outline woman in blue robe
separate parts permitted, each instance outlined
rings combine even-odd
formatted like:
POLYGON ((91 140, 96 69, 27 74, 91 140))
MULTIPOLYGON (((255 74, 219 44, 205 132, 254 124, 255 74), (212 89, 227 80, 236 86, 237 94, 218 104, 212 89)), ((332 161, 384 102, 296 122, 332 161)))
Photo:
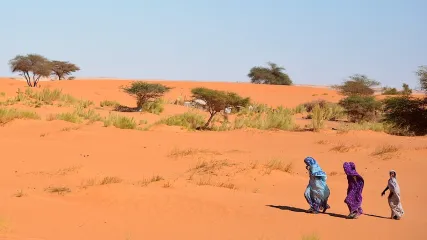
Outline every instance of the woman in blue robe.
POLYGON ((308 170, 310 179, 307 187, 304 194, 307 201, 310 206, 309 213, 319 213, 320 211, 324 212, 331 207, 327 203, 328 199, 330 195, 330 191, 328 187, 326 182, 327 178, 326 174, 321 168, 318 164, 315 159, 311 157, 308 157, 304 159, 305 164, 307 165, 306 168, 308 170))

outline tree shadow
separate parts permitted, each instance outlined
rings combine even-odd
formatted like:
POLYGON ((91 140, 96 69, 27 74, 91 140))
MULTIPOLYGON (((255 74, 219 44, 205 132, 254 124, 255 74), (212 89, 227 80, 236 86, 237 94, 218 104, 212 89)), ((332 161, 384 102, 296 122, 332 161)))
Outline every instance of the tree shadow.
MULTIPOLYGON (((275 208, 282 210, 295 212, 300 213, 304 213, 311 214, 307 212, 307 210, 299 208, 288 206, 283 206, 267 205, 268 207, 275 208)), ((339 218, 348 219, 348 216, 340 214, 325 212, 327 213, 318 213, 321 214, 325 214, 330 216, 339 218)), ((377 218, 385 219, 389 219, 389 218, 381 216, 370 214, 362 214, 364 215, 377 218)))
MULTIPOLYGON (((310 214, 307 211, 307 210, 299 208, 287 206, 283 206, 267 205, 268 207, 275 208, 282 210, 296 212, 301 213, 305 213, 310 214)), ((340 218, 347 219, 347 217, 348 216, 339 214, 331 213, 325 212, 327 213, 318 213, 321 214, 325 214, 334 217, 340 218)))

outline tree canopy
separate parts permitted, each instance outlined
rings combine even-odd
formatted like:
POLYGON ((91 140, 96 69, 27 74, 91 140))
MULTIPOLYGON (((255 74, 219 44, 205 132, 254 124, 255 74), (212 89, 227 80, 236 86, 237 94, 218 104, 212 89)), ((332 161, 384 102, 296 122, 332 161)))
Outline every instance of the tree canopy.
POLYGON ((276 64, 271 62, 269 62, 267 63, 269 67, 261 67, 257 66, 252 68, 249 73, 247 77, 251 78, 251 82, 257 84, 261 84, 282 85, 292 85, 292 81, 286 73, 282 72, 286 69, 282 67, 280 67, 276 64))
POLYGON ((357 74, 354 75, 349 77, 349 79, 345 81, 342 85, 338 85, 334 86, 342 95, 348 96, 352 96, 356 95, 361 96, 368 96, 373 95, 375 91, 371 88, 379 85, 381 84, 377 81, 370 79, 365 75, 357 74))
POLYGON ((420 66, 418 69, 418 71, 416 73, 419 78, 420 85, 422 90, 426 91, 427 93, 427 66, 420 66))
POLYGON ((205 88, 195 88, 191 91, 194 99, 200 99, 206 102, 206 107, 208 111, 211 115, 204 127, 208 127, 212 120, 215 115, 219 112, 224 111, 225 108, 232 107, 247 106, 250 102, 250 98, 244 98, 233 92, 228 92, 216 90, 205 88))
POLYGON ((141 81, 135 81, 129 86, 123 88, 123 90, 127 93, 136 97, 137 101, 137 107, 141 109, 145 103, 149 102, 148 101, 156 99, 162 96, 172 88, 165 86, 161 84, 153 83, 149 83, 141 81))
POLYGON ((23 76, 24 76, 27 82, 28 86, 32 87, 36 87, 41 77, 49 77, 51 73, 51 62, 46 58, 40 55, 36 54, 29 54, 25 56, 19 55, 9 61, 10 68, 13 73, 18 72, 23 76))
POLYGON ((53 61, 51 62, 52 66, 52 75, 54 75, 58 77, 58 80, 66 79, 64 78, 72 73, 80 70, 80 68, 74 64, 69 62, 63 61, 53 61))

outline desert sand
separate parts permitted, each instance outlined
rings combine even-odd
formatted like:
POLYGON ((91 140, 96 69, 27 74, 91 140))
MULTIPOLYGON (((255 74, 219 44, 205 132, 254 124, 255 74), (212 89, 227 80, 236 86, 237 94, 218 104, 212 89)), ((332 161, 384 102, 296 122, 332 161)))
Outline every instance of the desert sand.
MULTIPOLYGON (((43 106, 36 108, 18 105, 13 107, 34 110, 42 116, 42 120, 15 120, 0 127, 1 164, 0 171, 0 239, 27 240, 69 240, 212 239, 252 239, 256 240, 301 239, 305 236, 316 235, 322 240, 355 239, 427 239, 427 210, 424 206, 427 196, 427 191, 422 182, 426 167, 427 137, 400 137, 368 131, 352 131, 340 134, 327 128, 320 132, 261 131, 250 129, 222 132, 190 132, 177 127, 159 126, 148 131, 126 130, 109 127, 103 127, 102 123, 77 124, 56 120, 48 122, 44 119, 48 114, 66 112, 70 109, 54 106, 43 106), (304 212, 308 207, 303 194, 308 182, 308 178, 303 159, 308 156, 314 157, 328 175, 328 182, 331 192, 329 203, 331 207, 326 214, 311 215, 304 212), (355 220, 344 219, 348 211, 345 201, 347 181, 341 165, 346 161, 355 161, 358 171, 365 179, 363 208, 366 214, 355 220), (405 214, 401 221, 391 220, 386 196, 379 195, 386 186, 390 169, 396 170, 401 190, 405 214), (293 166, 289 172, 268 169, 264 165, 274 160, 293 166), (378 149, 389 145, 397 147, 398 151, 382 155, 372 155, 378 149), (59 195, 45 190, 49 188, 67 187, 70 191, 59 195), (336 146, 344 147, 347 151, 333 151, 336 146), (148 182, 154 176, 159 176, 159 181, 148 182), (111 180, 105 184, 99 183, 106 178, 111 180), (200 168, 200 164, 206 164, 207 168, 200 168)), ((163 98, 172 101, 180 96, 190 98, 190 89, 199 86, 236 92, 257 102, 273 106, 293 107, 305 102, 320 99, 336 102, 341 98, 335 91, 323 88, 290 86, 272 86, 237 83, 186 82, 160 81, 174 89, 163 98)), ((119 86, 129 84, 127 80, 80 80, 68 81, 41 82, 41 88, 59 89, 76 97, 94 101, 97 107, 102 100, 115 100, 133 107, 135 100, 120 90, 119 86)), ((168 104, 161 116, 145 113, 121 113, 150 123, 169 115, 186 112, 186 107, 168 104)), ((4 98, 14 96, 18 88, 25 89, 25 82, 0 78, 0 92, 7 94, 4 98)), ((96 108, 101 115, 108 115, 108 110, 96 108)))

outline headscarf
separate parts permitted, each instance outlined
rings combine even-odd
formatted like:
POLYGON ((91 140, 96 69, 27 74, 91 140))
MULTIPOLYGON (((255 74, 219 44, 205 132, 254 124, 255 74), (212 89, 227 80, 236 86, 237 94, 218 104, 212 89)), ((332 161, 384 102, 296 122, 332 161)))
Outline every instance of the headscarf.
POLYGON ((304 160, 305 164, 310 167, 309 168, 310 175, 315 176, 322 176, 326 177, 326 173, 323 171, 314 158, 310 157, 306 157, 304 160))
POLYGON ((390 191, 394 193, 400 197, 400 188, 398 183, 396 177, 397 176, 395 171, 394 170, 390 170, 389 173, 394 173, 395 176, 394 177, 390 177, 389 181, 388 182, 388 186, 390 190, 390 191))
POLYGON ((343 164, 344 172, 347 174, 345 175, 352 176, 359 176, 359 175, 356 170, 355 164, 352 162, 346 162, 343 164))

